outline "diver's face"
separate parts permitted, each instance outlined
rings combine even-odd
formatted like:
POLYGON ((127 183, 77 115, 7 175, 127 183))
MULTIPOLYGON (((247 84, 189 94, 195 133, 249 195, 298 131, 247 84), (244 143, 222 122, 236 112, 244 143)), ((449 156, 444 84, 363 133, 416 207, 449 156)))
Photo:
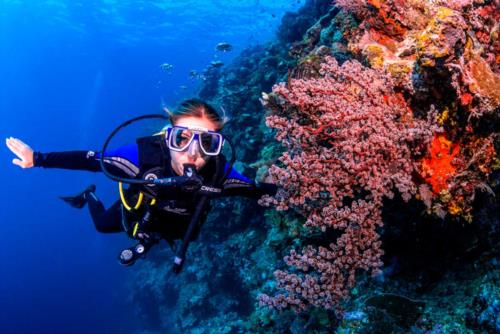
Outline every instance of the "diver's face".
MULTIPOLYGON (((183 164, 195 164, 197 172, 208 162, 209 156, 204 155, 200 148, 197 140, 194 140, 186 150, 181 152, 170 150, 171 161, 171 165, 174 171, 179 175, 183 175, 184 171, 183 164)), ((189 116, 180 118, 174 125, 188 127, 201 127, 212 131, 216 131, 215 124, 209 120, 205 118, 193 117, 189 116)))

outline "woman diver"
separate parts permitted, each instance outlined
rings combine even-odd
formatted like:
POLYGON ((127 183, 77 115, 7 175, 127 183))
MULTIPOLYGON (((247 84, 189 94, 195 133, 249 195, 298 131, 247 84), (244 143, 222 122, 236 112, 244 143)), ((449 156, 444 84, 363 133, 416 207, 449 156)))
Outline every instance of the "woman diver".
POLYGON ((96 230, 103 233, 126 232, 132 237, 139 240, 138 244, 122 251, 118 259, 124 265, 131 265, 161 239, 165 239, 177 253, 174 262, 174 271, 179 272, 184 262, 184 256, 189 242, 197 238, 201 226, 205 220, 210 209, 209 201, 204 193, 216 194, 216 196, 242 196, 258 198, 265 194, 275 195, 276 191, 275 185, 268 183, 257 184, 235 171, 225 158, 221 151, 225 139, 220 132, 226 120, 221 118, 212 106, 200 100, 192 99, 183 102, 175 113, 169 112, 170 125, 166 130, 152 136, 139 138, 135 144, 124 146, 114 150, 106 150, 102 158, 100 152, 88 151, 75 151, 44 153, 34 151, 20 140, 12 137, 6 139, 7 146, 17 157, 11 162, 23 168, 40 167, 109 172, 113 175, 124 178, 155 181, 156 183, 132 184, 127 190, 123 190, 120 183, 120 199, 107 210, 95 194, 96 186, 92 185, 76 196, 61 198, 74 207, 81 208, 87 203, 96 230), (183 240, 181 247, 176 247, 175 240, 183 240), (167 183, 167 188, 161 185, 167 183))

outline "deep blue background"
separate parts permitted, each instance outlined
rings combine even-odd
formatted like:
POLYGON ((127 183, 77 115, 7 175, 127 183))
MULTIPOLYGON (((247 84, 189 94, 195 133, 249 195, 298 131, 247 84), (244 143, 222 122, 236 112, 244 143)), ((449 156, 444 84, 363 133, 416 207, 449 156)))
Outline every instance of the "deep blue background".
MULTIPOLYGON (((0 5, 0 132, 3 138, 13 136, 21 139, 38 151, 57 151, 83 149, 99 149, 107 134, 119 123, 134 116, 160 111, 162 99, 171 106, 181 99, 190 96, 198 83, 187 75, 191 69, 201 71, 213 60, 228 61, 247 45, 270 39, 285 10, 294 10, 302 1, 111 1, 4 1, 0 5), (234 44, 234 51, 227 54, 216 53, 214 46, 223 40, 234 44), (159 68, 164 62, 175 66, 170 75, 159 68)), ((148 325, 134 319, 133 306, 127 300, 126 283, 133 268, 122 268, 115 262, 118 251, 132 243, 125 235, 103 235, 95 231, 86 209, 79 211, 64 204, 56 197, 77 192, 91 183, 96 183, 99 197, 108 205, 117 198, 116 185, 99 174, 74 171, 33 169, 23 170, 11 164, 13 154, 2 144, 0 159, 1 208, 0 213, 1 256, 0 271, 0 333, 137 333, 148 325)))

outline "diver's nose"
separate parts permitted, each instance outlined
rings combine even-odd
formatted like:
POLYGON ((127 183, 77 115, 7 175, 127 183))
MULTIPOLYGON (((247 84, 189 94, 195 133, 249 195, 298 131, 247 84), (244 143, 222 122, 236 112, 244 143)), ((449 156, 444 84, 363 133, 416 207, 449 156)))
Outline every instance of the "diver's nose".
POLYGON ((191 157, 196 157, 198 154, 199 156, 199 143, 197 138, 194 138, 188 149, 188 155, 191 157))

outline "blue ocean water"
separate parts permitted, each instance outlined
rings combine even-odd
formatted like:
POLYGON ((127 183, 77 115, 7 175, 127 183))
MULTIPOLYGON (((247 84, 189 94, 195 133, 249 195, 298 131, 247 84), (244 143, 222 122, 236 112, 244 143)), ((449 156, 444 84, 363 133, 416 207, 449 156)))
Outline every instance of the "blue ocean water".
MULTIPOLYGON (((215 0, 155 1, 95 0, 78 1, 48 0, 3 0, 0 5, 0 133, 5 138, 11 136, 19 138, 41 152, 53 151, 99 149, 107 134, 122 121, 138 115, 160 111, 161 104, 173 105, 180 100, 193 95, 199 82, 188 75, 191 70, 201 72, 214 60, 228 62, 247 46, 271 40, 282 16, 288 10, 297 10, 302 1, 215 0), (233 44, 233 51, 226 53, 216 52, 215 47, 220 41, 233 44)), ((0 273, 0 333, 135 333, 144 326, 134 315, 134 306, 128 300, 127 281, 133 268, 121 268, 115 259, 119 250, 131 244, 125 235, 103 235, 95 231, 86 209, 79 211, 64 204, 56 197, 74 193, 96 182, 99 196, 109 206, 117 197, 116 185, 101 175, 87 172, 40 169, 23 170, 11 164, 13 155, 4 145, 0 152, 0 181, 3 186, 1 194, 0 229, 2 235, 0 273)))

